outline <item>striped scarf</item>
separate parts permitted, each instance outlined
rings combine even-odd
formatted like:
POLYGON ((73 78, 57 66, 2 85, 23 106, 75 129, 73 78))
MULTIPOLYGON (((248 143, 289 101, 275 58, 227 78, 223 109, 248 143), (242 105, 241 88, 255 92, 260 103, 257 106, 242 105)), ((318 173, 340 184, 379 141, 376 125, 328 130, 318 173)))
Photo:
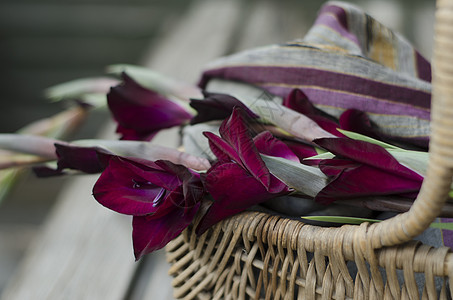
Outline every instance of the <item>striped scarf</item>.
POLYGON ((386 27, 353 5, 339 2, 330 2, 322 7, 315 23, 304 38, 283 44, 263 47, 245 51, 219 59, 210 64, 204 73, 200 82, 200 87, 205 87, 210 79, 217 78, 245 82, 262 88, 280 97, 285 97, 294 89, 300 89, 317 108, 337 118, 347 109, 353 108, 366 112, 378 132, 394 139, 424 147, 428 146, 430 126, 431 70, 430 63, 420 55, 406 39, 386 27))

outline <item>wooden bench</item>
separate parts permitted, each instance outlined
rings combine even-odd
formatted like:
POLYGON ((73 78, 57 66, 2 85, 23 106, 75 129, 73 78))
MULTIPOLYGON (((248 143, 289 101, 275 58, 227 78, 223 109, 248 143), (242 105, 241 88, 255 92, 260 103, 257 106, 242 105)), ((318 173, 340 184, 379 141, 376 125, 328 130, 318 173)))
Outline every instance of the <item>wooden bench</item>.
MULTIPOLYGON (((172 299, 171 278, 166 274, 168 267, 162 250, 147 256, 138 262, 134 262, 131 239, 131 219, 108 210, 98 204, 91 196, 91 189, 98 176, 79 176, 72 179, 69 184, 65 185, 54 208, 26 254, 21 264, 0 297, 5 300, 25 299, 172 299)), ((308 25, 292 7, 270 2, 255 3, 246 1, 214 1, 200 0, 194 4, 179 22, 164 32, 160 42, 154 45, 143 59, 142 64, 163 73, 195 84, 204 65, 215 58, 242 49, 279 42, 303 36, 308 25)), ((159 134, 153 142, 163 145, 176 147, 178 142, 178 129, 159 134)), ((109 123, 99 136, 113 138, 114 125, 109 123)))

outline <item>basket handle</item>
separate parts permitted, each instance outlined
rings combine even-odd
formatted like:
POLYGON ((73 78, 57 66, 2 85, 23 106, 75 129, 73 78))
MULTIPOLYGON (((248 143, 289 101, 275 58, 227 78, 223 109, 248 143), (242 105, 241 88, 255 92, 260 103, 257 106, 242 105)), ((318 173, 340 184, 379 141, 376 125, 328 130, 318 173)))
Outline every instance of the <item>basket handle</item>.
POLYGON ((419 194, 417 198, 409 211, 383 222, 370 225, 369 236, 373 248, 396 245, 412 239, 423 232, 434 220, 439 214, 448 197, 452 182, 453 172, 453 0, 437 0, 433 63, 433 81, 431 119, 431 137, 430 144, 428 170, 419 194))

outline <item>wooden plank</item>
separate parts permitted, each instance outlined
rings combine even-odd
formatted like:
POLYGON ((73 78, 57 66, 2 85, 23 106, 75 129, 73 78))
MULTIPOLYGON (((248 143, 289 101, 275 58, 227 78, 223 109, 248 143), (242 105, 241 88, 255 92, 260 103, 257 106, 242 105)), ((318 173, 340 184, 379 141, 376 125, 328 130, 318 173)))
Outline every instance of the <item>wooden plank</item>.
MULTIPOLYGON (((41 232, 36 238, 28 252, 21 266, 4 291, 0 299, 15 299, 122 299, 129 286, 129 280, 132 276, 137 266, 134 262, 130 234, 130 218, 110 211, 99 205, 91 196, 91 188, 98 176, 77 176, 65 186, 59 200, 50 215, 41 232)), ((107 132, 114 130, 111 125, 107 132)))
POLYGON ((14 271, 18 261, 21 259, 29 244, 33 237, 36 236, 37 230, 36 226, 28 224, 16 224, 1 224, 0 227, 0 277, 0 289, 1 291, 8 281, 10 274, 14 271))
POLYGON ((61 196, 66 201, 60 201, 50 217, 42 232, 32 247, 33 251, 29 252, 17 276, 5 290, 2 299, 80 299, 84 298, 103 299, 121 299, 128 286, 128 281, 134 270, 134 264, 131 255, 130 227, 128 218, 120 215, 115 215, 111 212, 99 206, 90 196, 90 191, 87 187, 92 186, 97 176, 86 176, 73 181, 61 196), (97 245, 97 249, 89 249, 91 245, 97 245))

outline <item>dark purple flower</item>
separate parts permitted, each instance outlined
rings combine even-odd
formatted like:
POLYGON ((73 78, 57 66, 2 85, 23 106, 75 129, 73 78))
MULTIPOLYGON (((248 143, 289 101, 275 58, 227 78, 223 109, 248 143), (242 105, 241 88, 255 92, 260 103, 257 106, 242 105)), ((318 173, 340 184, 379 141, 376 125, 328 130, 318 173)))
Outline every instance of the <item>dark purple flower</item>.
POLYGON ((311 162, 311 160, 305 161, 303 160, 306 158, 314 156, 318 154, 318 153, 313 145, 301 141, 289 140, 282 140, 299 159, 302 163, 306 164, 311 162))
POLYGON ((204 91, 203 94, 205 98, 202 100, 195 99, 191 99, 190 106, 196 110, 197 110, 197 115, 191 119, 191 124, 196 124, 214 120, 223 120, 230 116, 234 107, 238 106, 245 110, 251 118, 255 118, 259 117, 249 109, 240 101, 236 98, 232 96, 226 94, 216 93, 212 93, 204 91))
POLYGON ((283 105, 304 115, 316 122, 320 127, 332 134, 336 136, 344 136, 336 129, 341 126, 331 117, 325 113, 315 107, 309 100, 305 93, 299 89, 293 89, 283 101, 283 105))
POLYGON ((324 138, 315 140, 315 143, 336 155, 336 158, 323 160, 320 162, 319 167, 327 176, 331 177, 329 184, 316 195, 315 200, 321 203, 327 204, 339 199, 377 195, 390 195, 409 196, 413 197, 420 189, 423 177, 410 169, 402 165, 389 153, 382 147, 371 143, 345 138, 324 138))
POLYGON ((338 121, 332 117, 315 107, 304 93, 298 89, 294 89, 284 100, 283 104, 288 107, 308 117, 317 123, 320 127, 338 137, 345 137, 336 129, 338 128, 359 133, 373 138, 382 140, 383 136, 377 132, 366 113, 356 109, 346 109, 341 115, 338 121))
POLYGON ((85 173, 92 174, 99 173, 103 171, 107 165, 109 159, 113 154, 99 147, 84 147, 72 145, 55 143, 54 147, 58 158, 57 163, 57 169, 53 169, 45 166, 37 167, 33 169, 38 177, 45 177, 56 176, 65 174, 64 170, 68 169, 77 170, 85 173))
POLYGON ((375 139, 382 140, 383 138, 382 134, 379 134, 374 128, 370 120, 365 112, 359 110, 353 109, 348 109, 342 113, 339 119, 340 128, 348 131, 352 131, 375 139))
POLYGON ((58 161, 57 165, 59 170, 68 169, 72 169, 81 171, 85 173, 91 174, 98 173, 102 172, 105 168, 112 153, 98 147, 82 147, 71 145, 55 144, 56 152, 58 157, 58 161))
POLYGON ((143 87, 138 84, 123 72, 123 83, 117 86, 113 87, 107 95, 109 108, 118 124, 116 131, 122 135, 122 139, 129 140, 151 140, 158 131, 162 129, 180 125, 191 119, 192 115, 181 106, 159 94, 143 87))
POLYGON ((219 130, 221 137, 209 132, 204 133, 209 140, 210 148, 219 160, 208 171, 205 178, 205 187, 215 200, 197 227, 197 232, 201 233, 214 224, 223 219, 240 212, 254 205, 275 197, 289 192, 287 185, 272 175, 260 156, 259 151, 268 155, 297 158, 284 143, 272 139, 268 132, 256 136, 257 146, 251 134, 244 121, 245 115, 240 108, 235 108, 231 116, 223 122, 219 130))
POLYGON ((198 175, 192 173, 185 167, 166 161, 158 161, 154 162, 141 159, 113 156, 109 161, 108 165, 96 183, 93 189, 93 194, 99 203, 113 210, 123 214, 133 215, 133 236, 134 254, 137 259, 148 253, 163 247, 183 231, 192 221, 199 208, 201 200, 204 194, 204 189, 198 175))
POLYGON ((268 131, 265 131, 260 133, 253 138, 253 141, 259 153, 270 156, 282 157, 283 158, 294 161, 299 162, 299 158, 286 143, 276 138, 268 131))

